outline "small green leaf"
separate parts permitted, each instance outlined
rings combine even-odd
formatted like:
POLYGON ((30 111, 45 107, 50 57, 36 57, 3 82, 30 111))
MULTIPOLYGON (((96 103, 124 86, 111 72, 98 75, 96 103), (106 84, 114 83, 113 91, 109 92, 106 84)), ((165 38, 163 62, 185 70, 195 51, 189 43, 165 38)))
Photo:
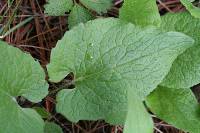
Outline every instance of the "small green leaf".
POLYGON ((35 109, 36 111, 42 118, 46 118, 50 117, 50 115, 44 108, 40 107, 33 107, 34 111, 35 109))
POLYGON ((94 18, 90 12, 86 9, 82 7, 77 4, 73 7, 73 8, 69 15, 68 21, 70 30, 73 26, 74 26, 80 23, 84 23, 88 21, 93 19, 94 18))
POLYGON ((194 6, 191 2, 194 2, 194 0, 180 0, 181 2, 191 14, 193 16, 196 18, 200 18, 200 8, 194 6))
POLYGON ((172 63, 179 54, 192 45, 193 39, 183 34, 175 32, 162 32, 155 28, 147 28, 143 29, 132 24, 124 22, 118 19, 109 18, 107 19, 97 19, 93 21, 90 21, 85 24, 81 24, 69 31, 65 33, 64 37, 59 41, 56 47, 52 50, 50 62, 47 67, 50 81, 54 82, 58 82, 65 78, 70 72, 74 73, 75 77, 74 81, 75 85, 75 89, 71 90, 66 89, 59 92, 57 96, 57 111, 65 116, 70 120, 76 122, 79 120, 87 120, 106 119, 108 122, 116 124, 124 124, 127 108, 127 88, 131 87, 142 101, 163 79, 170 69, 172 63))
POLYGON ((65 13, 70 11, 72 9, 73 5, 73 1, 71 0, 48 0, 48 4, 47 4, 43 7, 45 7, 45 13, 46 13, 51 16, 61 16, 65 14, 65 13))
POLYGON ((46 96, 48 92, 48 85, 45 80, 45 74, 39 63, 32 58, 29 54, 24 53, 18 49, 8 45, 4 42, 0 41, 0 119, 0 133, 9 133, 13 132, 18 133, 43 133, 43 129, 44 123, 40 116, 32 109, 25 109, 20 107, 16 102, 15 97, 19 96, 23 96, 33 102, 38 102, 42 100, 46 96))
POLYGON ((154 127, 152 119, 150 115, 147 111, 142 102, 132 90, 129 89, 128 98, 128 112, 126 118, 126 120, 124 128, 124 133, 153 133, 153 127, 154 127))
POLYGON ((195 97, 190 89, 186 89, 168 88, 159 86, 156 90, 147 97, 147 104, 149 108, 150 106, 151 111, 157 115, 157 116, 170 124, 171 124, 187 132, 194 133, 199 133, 200 131, 200 108, 198 103, 195 97))
POLYGON ((156 4, 156 0, 124 0, 124 3, 121 9, 120 10, 120 16, 119 14, 120 19, 125 20, 134 24, 143 26, 152 25, 159 26, 161 22, 161 20, 157 5, 156 4))
POLYGON ((193 18, 189 13, 185 12, 184 13, 168 14, 163 17, 162 18, 162 29, 166 30, 167 31, 175 31, 182 32, 192 37, 195 41, 196 45, 192 47, 187 50, 177 58, 173 64, 169 74, 167 75, 162 84, 162 86, 164 86, 172 88, 189 88, 199 83, 200 83, 200 33, 200 19, 193 18))
POLYGON ((45 124, 44 133, 63 133, 62 129, 60 128, 61 127, 56 124, 51 122, 45 122, 45 124))
POLYGON ((102 13, 106 13, 108 8, 109 9, 110 9, 112 5, 112 1, 114 0, 80 0, 81 3, 88 8, 93 10, 100 14, 102 13))

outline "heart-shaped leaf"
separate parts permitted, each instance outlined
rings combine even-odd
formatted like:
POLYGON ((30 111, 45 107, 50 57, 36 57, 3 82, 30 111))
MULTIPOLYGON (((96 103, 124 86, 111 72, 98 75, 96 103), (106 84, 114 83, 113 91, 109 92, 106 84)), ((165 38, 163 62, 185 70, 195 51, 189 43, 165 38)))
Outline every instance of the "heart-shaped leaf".
POLYGON ((63 90, 58 93, 57 100, 57 111, 64 115, 70 120, 76 122, 79 120, 87 120, 106 119, 108 122, 116 124, 124 124, 124 120, 127 112, 127 88, 133 89, 141 101, 161 82, 170 69, 172 63, 180 53, 192 45, 194 41, 189 37, 183 34, 175 32, 162 32, 154 28, 147 28, 143 29, 132 24, 128 24, 118 19, 109 18, 107 19, 98 19, 78 26, 67 32, 62 39, 58 42, 57 47, 52 50, 50 64, 47 66, 50 79, 53 82, 58 82, 65 78, 70 72, 74 73, 75 77, 74 81, 75 85, 75 89, 71 90, 63 90))

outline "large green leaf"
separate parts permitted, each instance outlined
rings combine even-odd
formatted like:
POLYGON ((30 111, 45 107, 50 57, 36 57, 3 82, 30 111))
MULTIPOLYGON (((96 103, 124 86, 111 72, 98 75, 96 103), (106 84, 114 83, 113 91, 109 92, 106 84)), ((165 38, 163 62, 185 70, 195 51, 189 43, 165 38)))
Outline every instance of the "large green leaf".
POLYGON ((50 79, 53 82, 59 82, 71 72, 73 72, 75 76, 74 82, 76 87, 72 90, 63 90, 58 93, 57 100, 58 102, 57 107, 57 111, 63 114, 70 120, 75 122, 81 119, 93 120, 100 119, 105 119, 112 123, 124 123, 123 118, 125 117, 127 109, 127 97, 126 99, 127 88, 131 87, 140 98, 143 99, 158 85, 169 71, 172 63, 179 54, 183 52, 187 48, 192 46, 193 40, 189 37, 183 34, 175 32, 162 32, 154 28, 143 29, 119 20, 120 19, 107 18, 109 19, 99 19, 86 23, 85 25, 81 24, 65 34, 63 38, 58 43, 56 47, 52 50, 50 63, 47 67, 50 79))
POLYGON ((126 120, 124 128, 124 133, 153 133, 153 127, 154 127, 152 119, 144 106, 142 102, 133 91, 129 89, 128 92, 128 110, 126 118, 126 120))
POLYGON ((200 33, 200 19, 196 19, 192 17, 189 13, 183 12, 185 13, 168 14, 163 17, 162 18, 162 27, 164 30, 171 31, 175 31, 182 32, 194 38, 196 46, 191 47, 187 50, 175 60, 169 74, 166 77, 162 84, 164 86, 166 86, 172 88, 188 88, 200 83, 200 33))
POLYGON ((191 14, 193 16, 196 18, 200 18, 200 8, 194 6, 191 2, 194 2, 196 0, 180 0, 181 2, 191 14))
POLYGON ((149 96, 147 98, 147 104, 150 108, 157 116, 170 124, 174 125, 178 128, 182 129, 191 133, 199 133, 200 131, 200 108, 198 103, 195 98, 195 97, 190 89, 179 89, 162 87, 160 86, 149 96))
POLYGON ((124 3, 121 9, 120 10, 120 19, 126 20, 126 21, 134 23, 134 24, 143 26, 152 25, 159 26, 161 22, 161 20, 157 5, 156 4, 156 0, 124 0, 124 3))
POLYGON ((93 10, 100 14, 101 13, 106 13, 107 11, 107 9, 111 8, 112 4, 112 1, 114 0, 80 0, 80 2, 88 8, 93 10))
POLYGON ((69 28, 71 28, 76 25, 80 23, 84 23, 88 21, 93 19, 94 18, 90 12, 86 9, 82 7, 77 4, 76 3, 69 15, 68 21, 69 25, 69 28))
POLYGON ((48 3, 44 6, 45 8, 45 13, 46 13, 51 16, 60 16, 64 15, 64 14, 72 9, 73 5, 73 1, 71 0, 48 0, 48 3))
POLYGON ((20 107, 16 102, 15 97, 19 96, 23 96, 34 102, 38 102, 42 100, 46 96, 48 92, 48 85, 45 80, 45 76, 44 72, 39 63, 35 61, 29 54, 24 53, 18 49, 8 45, 4 42, 0 41, 0 98, 0 132, 5 133, 9 133, 13 132, 18 133, 33 133, 37 132, 38 133, 42 133, 44 124, 40 116, 32 109, 25 109, 20 107))

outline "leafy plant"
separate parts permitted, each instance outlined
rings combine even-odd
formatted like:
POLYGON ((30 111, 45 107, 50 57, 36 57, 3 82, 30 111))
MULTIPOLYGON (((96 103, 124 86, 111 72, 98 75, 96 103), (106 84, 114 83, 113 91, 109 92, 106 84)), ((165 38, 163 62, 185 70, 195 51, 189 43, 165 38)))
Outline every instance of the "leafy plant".
POLYGON ((77 0, 48 0, 48 4, 45 5, 45 13, 46 13, 51 16, 59 16, 63 15, 67 12, 71 11, 69 15, 69 21, 68 19, 69 27, 70 28, 80 23, 84 23, 94 18, 93 13, 92 15, 91 10, 97 12, 98 14, 105 13, 107 12, 107 8, 108 10, 112 5, 112 0, 81 0, 78 2, 75 1, 77 0))
MULTIPOLYGON (((155 0, 148 1, 140 0, 125 0, 123 6, 120 10, 120 19, 114 18, 101 18, 87 22, 93 18, 89 10, 93 10, 100 14, 105 12, 111 6, 112 0, 79 0, 80 3, 70 0, 48 0, 49 4, 45 5, 46 11, 49 15, 62 15, 70 11, 69 18, 69 26, 71 30, 66 32, 63 38, 59 40, 56 46, 51 53, 50 63, 46 66, 50 82, 58 83, 64 79, 68 74, 73 73, 74 78, 71 84, 75 85, 74 89, 65 88, 58 92, 57 97, 56 111, 64 116, 69 120, 76 123, 80 120, 97 120, 102 119, 112 124, 123 125, 125 133, 153 133, 153 122, 148 110, 152 111, 155 115, 180 129, 193 133, 200 133, 200 121, 199 106, 194 95, 189 88, 200 82, 200 64, 199 60, 200 52, 199 44, 200 36, 200 19, 192 17, 188 12, 170 14, 160 17, 155 0), (86 7, 80 6, 81 3, 86 7), (144 9, 142 13, 140 9, 144 9)), ((0 101, 0 132, 8 133, 12 132, 19 133, 61 133, 62 131, 60 127, 54 123, 48 121, 44 122, 41 118, 48 118, 50 114, 41 108, 26 109, 19 106, 15 97, 22 96, 35 103, 40 102, 48 93, 48 84, 45 80, 45 75, 43 70, 38 63, 28 54, 24 53, 18 49, 11 46, 2 41, 0 41, 0 101), (9 120, 9 124, 4 122, 9 120)))

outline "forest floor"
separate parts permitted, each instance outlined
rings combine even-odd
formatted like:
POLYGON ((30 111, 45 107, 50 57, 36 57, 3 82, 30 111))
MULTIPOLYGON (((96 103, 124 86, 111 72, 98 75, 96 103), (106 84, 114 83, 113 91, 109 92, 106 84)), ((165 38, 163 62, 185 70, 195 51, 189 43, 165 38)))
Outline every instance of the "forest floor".
MULTIPOLYGON (((46 2, 46 0, 0 0, 0 38, 12 45, 19 48, 32 54, 33 57, 39 60, 41 64, 44 68, 48 64, 49 60, 50 53, 52 48, 55 47, 56 43, 63 35, 68 29, 67 18, 68 20, 68 15, 60 17, 49 17, 44 14, 44 5, 46 2), (13 26, 16 29, 12 30, 13 26), (25 21, 27 23, 22 23, 25 21)), ((62 127, 64 132, 69 133, 122 133, 122 127, 118 126, 113 126, 108 124, 103 121, 81 121, 78 123, 72 123, 68 121, 63 117, 55 112, 55 95, 49 95, 40 103, 36 105, 27 101, 23 102, 19 100, 19 104, 23 107, 28 107, 41 106, 45 108, 52 116, 47 120, 54 121, 62 127)), ((184 8, 178 0, 157 0, 159 10, 162 15, 168 12, 179 12, 185 10, 184 8)), ((155 133, 184 133, 170 125, 161 120, 154 118, 155 126, 155 133)), ((104 18, 109 16, 114 17, 118 17, 118 11, 122 4, 122 0, 114 0, 114 6, 107 14, 103 14, 104 18)), ((50 86, 50 90, 53 90, 55 85, 50 86)))

